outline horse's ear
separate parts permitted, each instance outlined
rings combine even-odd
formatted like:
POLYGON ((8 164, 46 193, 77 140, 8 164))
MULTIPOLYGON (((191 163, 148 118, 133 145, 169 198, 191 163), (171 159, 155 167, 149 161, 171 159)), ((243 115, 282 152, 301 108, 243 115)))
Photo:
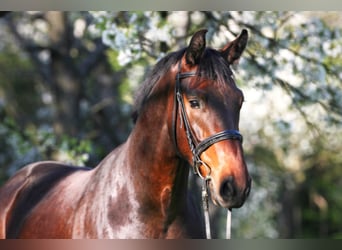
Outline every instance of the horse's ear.
POLYGON ((196 32, 191 39, 190 43, 186 51, 185 57, 186 61, 187 64, 194 65, 198 64, 202 56, 206 46, 206 41, 205 36, 207 32, 207 30, 205 29, 203 29, 196 32))
POLYGON ((240 35, 233 41, 229 43, 222 49, 221 50, 223 57, 227 59, 229 64, 232 64, 237 63, 241 55, 246 47, 248 39, 248 33, 246 29, 243 29, 240 35))

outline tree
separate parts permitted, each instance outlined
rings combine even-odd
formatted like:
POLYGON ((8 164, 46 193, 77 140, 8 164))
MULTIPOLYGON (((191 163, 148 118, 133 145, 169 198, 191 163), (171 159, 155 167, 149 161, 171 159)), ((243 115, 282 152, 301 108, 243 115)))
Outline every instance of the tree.
MULTIPOLYGON (((28 161, 50 158, 57 159, 78 159, 81 164, 94 164, 125 139, 131 128, 130 114, 133 103, 134 90, 142 80, 143 76, 156 61, 168 52, 186 46, 188 37, 196 30, 203 27, 208 28, 207 39, 211 46, 218 48, 238 34, 242 28, 248 28, 251 38, 239 67, 234 68, 236 80, 246 95, 241 115, 240 129, 245 136, 244 147, 253 182, 251 196, 243 208, 233 211, 233 237, 249 238, 264 237, 341 237, 341 231, 339 211, 342 203, 337 190, 341 190, 340 171, 342 97, 341 79, 342 58, 341 24, 335 21, 341 13, 291 12, 218 12, 184 11, 180 12, 30 12, 4 13, 0 21, 2 27, 0 47, 0 114, 2 122, 0 126, 1 147, 0 164, 14 170, 28 161), (70 156, 62 158, 63 152, 70 156)), ((213 225, 219 225, 214 230, 215 236, 222 237, 223 210, 212 208, 213 225)), ((2 170, 0 178, 8 178, 8 170, 2 170)))
POLYGON ((2 16, 0 25, 3 26, 0 59, 1 69, 0 96, 2 101, 0 107, 2 122, 0 126, 3 129, 0 134, 4 145, 0 160, 3 169, 2 174, 4 179, 20 167, 30 162, 45 159, 52 159, 68 161, 75 164, 88 164, 93 165, 101 159, 117 145, 123 141, 129 130, 130 115, 123 106, 120 91, 125 72, 119 70, 115 72, 110 65, 107 46, 103 44, 100 34, 92 31, 93 17, 89 13, 47 12, 12 12, 2 16), (115 127, 117 133, 112 133, 115 127))

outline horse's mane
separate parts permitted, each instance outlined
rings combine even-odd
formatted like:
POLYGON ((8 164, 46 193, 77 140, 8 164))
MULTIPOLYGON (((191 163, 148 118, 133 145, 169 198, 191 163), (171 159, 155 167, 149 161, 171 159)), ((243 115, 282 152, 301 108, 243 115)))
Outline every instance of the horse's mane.
POLYGON ((159 61, 157 63, 152 70, 147 76, 143 82, 140 86, 135 95, 134 108, 133 113, 133 117, 134 123, 137 118, 141 109, 151 93, 153 88, 157 84, 159 79, 170 69, 172 65, 176 64, 182 57, 184 53, 185 49, 183 49, 176 52, 169 53, 159 61))
MULTIPOLYGON (((227 87, 227 83, 231 84, 235 84, 234 81, 231 81, 232 72, 228 63, 226 59, 222 57, 221 53, 216 50, 209 48, 207 48, 204 53, 202 58, 200 61, 197 74, 201 77, 215 80, 213 83, 213 87, 222 92, 227 87)), ((158 82, 158 81, 164 74, 168 72, 171 67, 181 60, 182 57, 186 50, 185 48, 178 51, 170 53, 163 58, 157 63, 141 85, 135 95, 135 100, 134 104, 133 117, 134 123, 138 117, 141 109, 150 96, 152 91, 154 87, 158 82)))

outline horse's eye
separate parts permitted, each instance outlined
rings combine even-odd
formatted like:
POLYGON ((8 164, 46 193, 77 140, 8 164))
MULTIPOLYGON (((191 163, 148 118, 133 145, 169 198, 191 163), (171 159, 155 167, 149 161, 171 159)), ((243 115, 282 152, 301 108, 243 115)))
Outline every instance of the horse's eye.
POLYGON ((189 101, 191 108, 198 109, 200 108, 200 104, 199 101, 194 99, 195 100, 191 100, 189 101))

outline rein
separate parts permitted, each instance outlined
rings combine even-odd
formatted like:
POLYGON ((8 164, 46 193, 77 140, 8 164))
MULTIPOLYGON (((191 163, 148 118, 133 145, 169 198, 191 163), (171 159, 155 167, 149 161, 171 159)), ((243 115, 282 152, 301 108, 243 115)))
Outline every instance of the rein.
MULTIPOLYGON (((220 141, 225 140, 237 140, 242 143, 243 139, 242 135, 236 130, 225 130, 217 133, 207 138, 202 141, 197 143, 196 138, 192 131, 191 126, 186 113, 185 105, 184 100, 182 94, 181 84, 181 80, 189 77, 193 77, 197 75, 195 71, 181 73, 181 63, 179 63, 179 70, 176 76, 176 80, 174 96, 173 123, 173 139, 176 146, 177 154, 181 157, 177 144, 177 136, 176 121, 177 111, 179 107, 182 122, 183 122, 189 147, 192 153, 192 163, 194 174, 198 175, 203 181, 202 192, 202 204, 204 213, 206 236, 207 239, 211 239, 208 192, 208 184, 211 178, 211 169, 209 165, 202 161, 200 157, 202 153, 212 145, 220 141), (207 168, 208 172, 207 176, 205 177, 201 174, 199 169, 201 165, 205 166, 207 168)), ((228 208, 227 215, 227 224, 226 235, 227 239, 230 239, 231 231, 231 212, 228 208)))

